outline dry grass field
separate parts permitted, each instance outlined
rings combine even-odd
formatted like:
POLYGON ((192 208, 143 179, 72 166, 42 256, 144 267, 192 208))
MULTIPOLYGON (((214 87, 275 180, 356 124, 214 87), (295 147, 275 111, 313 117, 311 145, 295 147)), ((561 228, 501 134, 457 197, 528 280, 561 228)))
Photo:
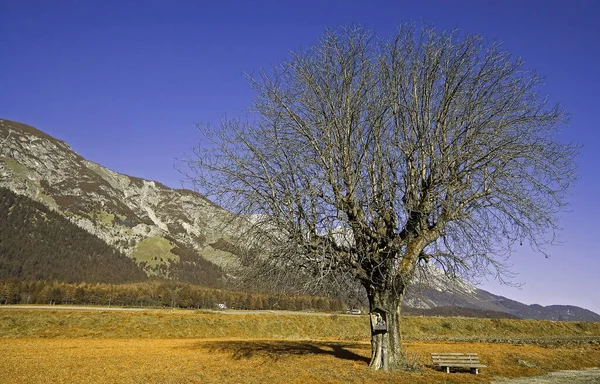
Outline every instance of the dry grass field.
POLYGON ((367 366, 371 348, 366 335, 368 324, 366 316, 269 314, 226 314, 187 311, 99 312, 91 311, 0 309, 0 383, 322 383, 486 383, 499 376, 512 377, 537 375, 562 369, 580 369, 600 365, 600 324, 448 318, 406 318, 405 353, 420 371, 387 373, 370 371, 367 366), (467 373, 441 373, 430 368, 430 352, 477 352, 488 367, 477 376, 467 373))

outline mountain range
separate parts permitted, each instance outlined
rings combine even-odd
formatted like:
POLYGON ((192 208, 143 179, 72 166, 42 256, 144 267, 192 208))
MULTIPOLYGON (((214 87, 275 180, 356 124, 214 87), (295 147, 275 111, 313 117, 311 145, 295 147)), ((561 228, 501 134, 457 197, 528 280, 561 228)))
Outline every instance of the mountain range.
MULTIPOLYGON (((86 159, 73 151, 67 143, 25 124, 0 119, 0 216, 0 279, 57 279, 67 281, 130 282, 152 277, 209 287, 227 288, 225 277, 233 271, 238 262, 234 237, 247 223, 244 219, 218 206, 194 191, 168 188, 160 183, 118 173, 86 159)), ((432 283, 411 292, 404 301, 410 312, 426 314, 442 309, 452 314, 466 314, 470 311, 505 313, 519 318, 559 320, 600 321, 600 315, 580 307, 559 305, 552 306, 528 305, 481 290, 459 279, 451 279, 434 269, 432 283)))

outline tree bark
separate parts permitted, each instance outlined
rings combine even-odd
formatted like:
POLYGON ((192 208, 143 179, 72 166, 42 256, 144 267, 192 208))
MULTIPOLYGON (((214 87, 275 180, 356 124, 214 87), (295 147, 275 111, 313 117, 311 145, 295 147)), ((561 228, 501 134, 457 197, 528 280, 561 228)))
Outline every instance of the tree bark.
POLYGON ((371 335, 372 351, 371 360, 369 365, 372 369, 389 371, 403 368, 403 357, 401 345, 402 340, 400 331, 401 313, 401 306, 403 294, 397 295, 385 292, 376 292, 369 295, 370 312, 381 310, 385 311, 387 327, 387 332, 384 332, 371 329, 371 335))

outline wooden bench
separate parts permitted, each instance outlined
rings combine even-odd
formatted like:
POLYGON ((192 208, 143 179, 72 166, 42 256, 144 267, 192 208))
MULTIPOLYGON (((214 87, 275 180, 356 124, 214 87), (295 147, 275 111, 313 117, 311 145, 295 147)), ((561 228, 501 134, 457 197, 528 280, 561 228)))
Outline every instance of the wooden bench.
POLYGON ((472 372, 479 373, 479 368, 486 368, 486 366, 480 363, 478 353, 431 353, 432 361, 434 367, 440 367, 441 369, 445 368, 447 373, 449 373, 451 368, 468 368, 472 372))

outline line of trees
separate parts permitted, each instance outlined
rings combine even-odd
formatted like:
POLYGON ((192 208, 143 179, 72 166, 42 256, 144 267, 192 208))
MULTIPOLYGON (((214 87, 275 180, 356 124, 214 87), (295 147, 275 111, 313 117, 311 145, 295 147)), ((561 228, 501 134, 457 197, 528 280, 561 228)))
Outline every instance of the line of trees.
POLYGON ((83 305, 161 307, 208 309, 216 308, 220 304, 224 304, 231 309, 240 309, 259 310, 263 309, 294 310, 338 311, 345 309, 344 301, 305 295, 265 294, 249 293, 207 288, 186 284, 153 281, 141 283, 112 285, 112 284, 69 283, 53 281, 36 281, 2 280, 0 284, 0 304, 62 304, 83 305))

